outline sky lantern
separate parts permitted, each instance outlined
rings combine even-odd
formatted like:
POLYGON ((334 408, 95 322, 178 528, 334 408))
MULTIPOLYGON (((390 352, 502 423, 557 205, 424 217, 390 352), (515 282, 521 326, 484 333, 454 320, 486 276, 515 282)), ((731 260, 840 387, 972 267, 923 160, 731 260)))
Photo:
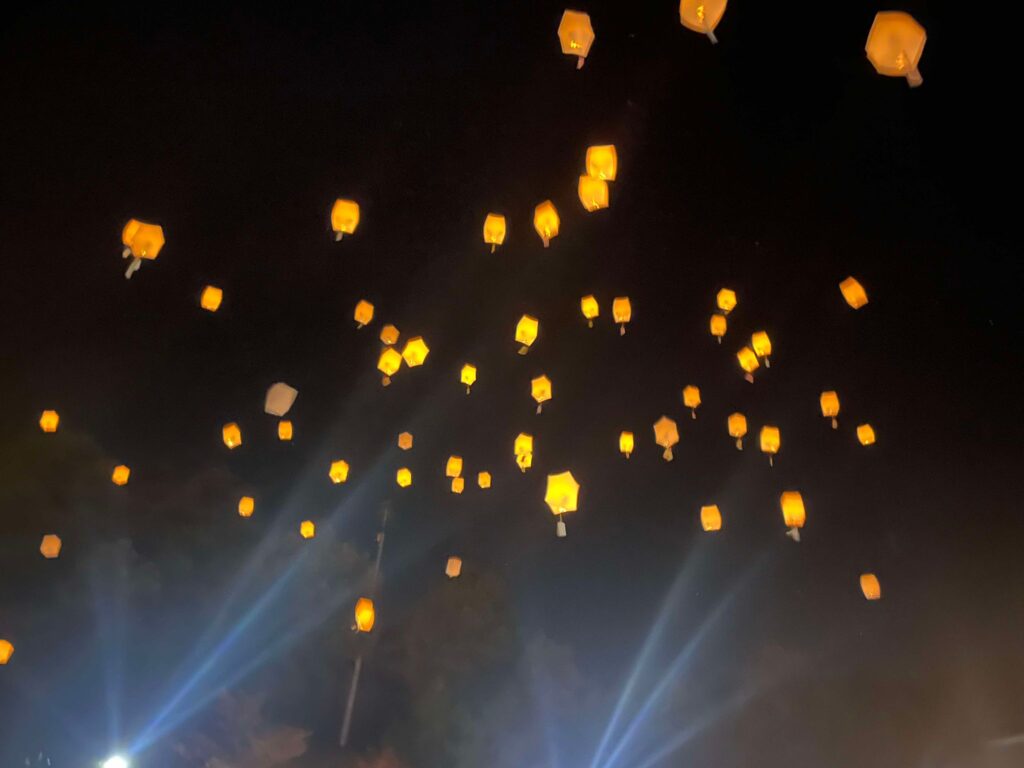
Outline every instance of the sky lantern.
POLYGON ((0 638, 0 665, 6 665, 13 655, 15 649, 12 643, 6 639, 0 638))
POLYGON ((255 506, 254 498, 250 496, 242 496, 238 503, 238 515, 244 518, 248 518, 252 516, 255 506))
POLYGON ((62 543, 60 537, 55 534, 47 534, 42 537, 40 548, 40 553, 47 559, 54 559, 58 557, 61 551, 62 543))
POLYGON ((823 417, 831 418, 831 425, 833 429, 838 429, 838 423, 837 417, 840 411, 840 404, 838 396, 835 391, 823 391, 820 396, 820 406, 823 417))
POLYGON ((876 14, 865 45, 866 55, 878 73, 886 76, 905 77, 911 88, 922 85, 923 79, 918 70, 918 65, 924 49, 927 37, 925 29, 909 14, 901 11, 883 11, 876 14))
POLYGON ((631 301, 627 296, 613 298, 612 313, 614 322, 620 325, 620 335, 625 335, 626 330, 626 326, 631 320, 631 301))
POLYGON ((587 175, 580 175, 578 185, 578 196, 583 207, 589 212, 607 208, 609 204, 609 189, 608 184, 605 180, 587 175))
POLYGON ((542 409, 543 403, 551 399, 553 394, 551 381, 545 374, 531 379, 531 395, 537 403, 536 414, 542 413, 542 409))
POLYGON ((477 478, 478 486, 482 489, 489 489, 491 486, 492 478, 490 473, 486 471, 482 471, 478 473, 478 480, 477 478))
POLYGON ((629 459, 634 449, 634 434, 630 431, 621 431, 619 438, 619 451, 628 459, 629 459))
POLYGON ((452 493, 456 494, 460 494, 463 492, 465 485, 465 478, 460 476, 451 478, 451 489, 452 493))
POLYGON ((613 144, 607 145, 596 145, 588 147, 586 155, 586 168, 588 176, 607 181, 615 181, 617 173, 617 151, 613 144))
POLYGON ((124 247, 122 254, 123 258, 133 258, 125 273, 126 279, 130 279, 135 271, 140 268, 143 260, 155 260, 159 254, 165 242, 164 234, 161 226, 132 219, 124 226, 122 233, 122 240, 124 247))
POLYGON ((450 579, 456 578, 461 574, 462 566, 462 559, 456 556, 450 556, 447 561, 445 571, 446 576, 450 579))
POLYGON ((699 388, 693 385, 689 385, 684 388, 682 393, 684 405, 691 409, 691 417, 696 420, 696 409, 701 405, 701 397, 699 388))
POLYGON ((524 473, 532 466, 533 446, 533 437, 526 433, 521 433, 515 438, 514 445, 514 453, 517 464, 524 473))
POLYGON ((39 422, 39 426, 44 433, 56 433, 59 423, 59 414, 54 410, 44 410, 41 415, 39 422))
POLYGON ((279 417, 283 417, 289 411, 298 395, 298 390, 283 382, 279 382, 272 385, 268 390, 265 397, 264 410, 267 414, 279 417))
POLYGON ((125 465, 119 465, 114 468, 111 479, 114 484, 120 486, 126 485, 129 479, 131 471, 129 467, 125 465))
POLYGON ((300 535, 305 539, 310 539, 315 537, 316 529, 314 522, 310 520, 301 521, 300 528, 300 535))
POLYGON ((353 315, 355 321, 357 325, 357 329, 361 329, 371 322, 374 316, 374 305, 368 301, 361 299, 356 306, 353 315))
POLYGON ((679 441, 678 427, 675 421, 668 417, 663 415, 653 426, 656 443, 664 449, 663 454, 663 460, 668 461, 673 461, 673 453, 672 449, 679 441))
POLYGON ((707 505, 701 507, 700 514, 701 524, 704 531, 709 532, 719 531, 722 526, 722 518, 721 513, 717 505, 707 505))
POLYGON ((581 298, 580 304, 582 314, 588 322, 588 327, 593 328, 593 320, 599 316, 599 303, 593 295, 588 295, 581 298))
POLYGON ((780 430, 774 426, 763 426, 759 435, 761 451, 769 456, 769 460, 770 466, 773 466, 773 459, 775 454, 777 454, 781 446, 781 441, 780 430))
POLYGON ((415 336, 408 340, 405 344, 402 351, 402 357, 410 368, 418 367, 423 364, 430 351, 423 338, 419 336, 415 336))
POLYGON ((751 339, 751 347, 757 356, 764 359, 765 367, 770 368, 770 356, 772 352, 772 346, 771 341, 768 335, 765 331, 757 331, 752 334, 751 339))
POLYGON ((329 476, 333 484, 341 484, 346 482, 348 477, 350 467, 346 461, 338 459, 332 462, 329 469, 329 476))
POLYGON ((801 493, 797 491, 784 491, 780 497, 780 504, 782 511, 785 525, 789 530, 787 534, 795 541, 800 542, 799 529, 804 526, 806 518, 805 508, 801 493))
POLYGON ((201 308, 212 313, 217 311, 222 303, 223 295, 222 289, 208 284, 203 290, 200 297, 200 304, 201 308))
POLYGON ((747 434, 747 420, 744 414, 738 412, 734 412, 727 417, 728 434, 736 440, 736 446, 738 450, 743 450, 742 441, 743 437, 747 434))
POLYGON ((868 303, 868 298, 865 290, 861 284, 851 276, 840 282, 839 287, 845 301, 854 309, 860 309, 868 303))
POLYGON ((577 510, 579 491, 580 487, 569 470, 558 474, 548 475, 545 496, 545 500, 553 514, 557 516, 556 535, 560 538, 565 537, 566 531, 563 515, 577 510))
POLYGON ((861 445, 868 446, 874 444, 876 439, 875 432, 871 424, 866 423, 864 424, 858 425, 856 432, 857 438, 861 445))
POLYGON ((408 432, 401 432, 398 437, 398 447, 403 450, 410 450, 413 445, 413 435, 408 432))
POLYGON ((477 369, 474 365, 467 363, 462 368, 460 374, 461 383, 466 386, 466 395, 470 394, 472 385, 474 384, 477 378, 477 369))
POLYGON ((559 233, 560 219, 554 204, 549 200, 548 199, 536 206, 534 214, 534 226, 536 231, 541 238, 545 248, 549 247, 550 240, 556 237, 559 233))
POLYGON ((756 353, 749 347, 745 346, 738 351, 736 356, 740 366, 745 372, 744 379, 751 383, 754 381, 753 372, 760 367, 756 353))
POLYGON ((382 379, 382 384, 384 387, 391 385, 392 377, 400 368, 404 357, 393 347, 387 346, 381 353, 378 360, 377 368, 383 374, 382 379))
POLYGON ((405 488, 409 487, 412 483, 412 473, 408 468, 402 467, 396 473, 396 482, 400 487, 405 488))
POLYGON ((681 24, 691 30, 706 35, 712 44, 717 44, 718 40, 713 31, 719 23, 726 9, 727 0, 681 0, 679 10, 681 24))
POLYGON ((716 302, 719 309, 727 316, 735 307, 737 303, 736 293, 732 290, 728 288, 721 288, 716 296, 716 302))
POLYGON ((357 600, 354 611, 355 623, 356 630, 360 632, 368 633, 372 630, 375 623, 375 609, 373 601, 368 598, 362 597, 357 600))
POLYGON ((506 236, 506 221, 504 216, 496 213, 488 213, 483 226, 483 236, 484 242, 491 245, 491 253, 495 253, 496 247, 503 244, 506 236))
POLYGON ((242 444, 242 436, 240 428, 234 421, 223 426, 222 431, 222 439, 225 445, 230 449, 234 449, 242 444))
POLYGON ((381 342, 386 345, 389 346, 396 344, 400 336, 399 329, 392 324, 387 324, 382 327, 379 337, 381 342))
POLYGON ((881 588, 880 583, 876 575, 872 573, 865 573, 860 576, 860 584, 861 590, 865 598, 870 601, 880 600, 881 596, 881 588))
POLYGON ((563 54, 578 57, 577 69, 581 69, 595 38, 595 34, 588 13, 566 9, 564 12, 558 28, 558 34, 563 54))
POLYGON ((722 342, 722 338, 725 334, 727 330, 727 321, 725 315, 716 313, 711 315, 709 326, 711 335, 715 337, 720 345, 722 342))
POLYGON ((529 315, 524 314, 517 324, 515 334, 515 341, 521 345, 518 351, 520 355, 525 355, 536 339, 539 331, 539 320, 529 315))
POLYGON ((280 441, 291 441, 293 437, 293 423, 289 420, 281 420, 278 424, 278 437, 280 441))
POLYGON ((358 203, 345 199, 337 199, 332 207, 331 216, 331 225, 334 232, 336 241, 340 241, 345 234, 353 234, 358 226, 360 218, 360 209, 358 203))
POLYGON ((450 478, 456 478, 461 476, 463 468, 463 459, 459 456, 453 455, 448 458, 446 465, 446 476, 450 478))

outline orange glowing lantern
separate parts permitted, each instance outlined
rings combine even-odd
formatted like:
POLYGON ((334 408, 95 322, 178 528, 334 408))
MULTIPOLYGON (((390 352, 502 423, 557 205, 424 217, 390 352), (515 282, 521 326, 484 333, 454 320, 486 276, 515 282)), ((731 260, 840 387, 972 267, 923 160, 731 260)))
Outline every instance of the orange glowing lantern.
POLYGON ((789 531, 788 535, 796 541, 800 541, 799 529, 805 525, 806 513, 801 493, 796 491, 784 491, 779 498, 785 524, 789 531))
POLYGON ((780 431, 777 427, 771 426, 763 426, 760 432, 760 447, 761 451, 769 456, 769 462, 772 467, 774 457, 778 452, 781 446, 781 440, 780 431))
POLYGON ((130 476, 131 471, 129 467, 125 465, 118 465, 113 470, 111 479, 114 484, 119 486, 123 486, 127 484, 130 476))
POLYGON ((555 475, 548 475, 545 496, 545 501, 552 512, 557 518, 556 533, 559 538, 565 537, 566 531, 563 515, 577 510, 580 486, 569 470, 555 475))
POLYGON ((594 41, 595 35, 590 18, 587 13, 570 10, 565 10, 558 28, 558 34, 563 54, 578 57, 577 64, 577 69, 582 68, 585 60, 594 41))
POLYGON ((353 234, 358 226, 360 219, 360 207, 355 201, 344 199, 337 199, 332 207, 331 216, 331 225, 334 232, 336 241, 340 241, 345 234, 353 234))
POLYGON ((620 327, 620 335, 625 335, 626 330, 626 326, 631 320, 631 300, 627 297, 617 297, 613 299, 612 311, 613 319, 620 327))
POLYGON ((306 520, 300 523, 300 535, 305 539, 310 539, 315 537, 316 529, 315 525, 311 520, 306 520))
POLYGON ((675 421, 668 417, 663 415, 654 425, 655 442, 664 449, 662 458, 666 461, 673 461, 673 453, 672 449, 679 441, 678 427, 675 421))
POLYGON ((709 323, 711 335, 715 337, 720 345, 722 341, 722 338, 725 334, 727 330, 727 320, 724 314, 712 314, 709 323))
POLYGON ((772 346, 771 341, 768 335, 765 331, 757 331, 751 335, 751 346, 756 355, 764 359, 765 367, 770 368, 770 356, 772 352, 772 346))
POLYGON ((405 488, 409 487, 412 483, 412 472, 407 468, 402 467, 396 472, 396 482, 400 487, 405 488))
POLYGON ((737 303, 737 297, 735 292, 728 288, 723 288, 717 293, 716 300, 718 308, 727 316, 735 307, 737 303))
POLYGON ((514 453, 517 464, 523 473, 532 466, 533 448, 533 437, 526 433, 521 433, 515 438, 514 445, 514 453))
POLYGON ((208 284, 203 290, 200 299, 200 307, 210 312, 216 312, 222 303, 223 293, 222 289, 208 284))
POLYGON ((463 467, 463 459, 459 456, 453 455, 448 458, 446 465, 446 476, 450 478, 457 478, 461 476, 463 467))
POLYGON ((254 498, 249 496, 242 496, 238 503, 238 513, 240 517, 247 518, 251 517, 254 512, 255 504, 254 498))
POLYGON ((6 639, 0 638, 0 665, 6 665, 10 660, 13 655, 15 649, 13 644, 6 639))
POLYGON ((346 482, 349 474, 349 464, 343 460, 336 460, 331 463, 329 470, 329 476, 333 484, 341 484, 346 482))
POLYGON ((387 346, 395 345, 399 339, 400 335, 399 329, 392 324, 385 324, 381 330, 379 337, 381 342, 387 346))
POLYGON ((409 368, 417 367, 423 364, 429 353, 429 349, 422 337, 417 336, 408 340, 405 344, 402 351, 402 357, 409 368))
POLYGON ((717 44, 718 40, 713 31, 719 23, 726 9, 727 0, 681 0, 679 8, 680 21, 682 25, 693 31, 706 35, 712 44, 717 44))
POLYGON ((280 441, 291 441, 293 437, 293 423, 289 420, 281 420, 278 424, 278 437, 280 441))
POLYGON ((122 233, 122 240, 124 247, 122 254, 123 258, 133 258, 125 273, 126 279, 130 279, 134 273, 141 267, 142 260, 155 260, 159 254, 165 242, 164 233, 160 225, 146 223, 132 218, 124 227, 122 233))
POLYGON ((586 175, 580 175, 578 185, 578 197, 586 211, 591 212, 609 207, 609 189, 608 184, 605 180, 586 175))
POLYGON ((461 383, 465 385, 466 389, 466 395, 470 394, 472 385, 474 384, 477 378, 477 369, 474 365, 466 363, 462 368, 460 374, 461 383))
POLYGON ((491 245, 491 253, 495 252, 496 248, 504 242, 506 235, 506 221, 503 215, 493 213, 489 213, 486 217, 483 227, 483 236, 484 242, 491 245))
POLYGON ((549 247, 550 240, 554 238, 559 234, 560 218, 554 205, 549 199, 536 206, 534 214, 534 226, 536 231, 541 238, 545 248, 549 247))
POLYGON ((880 75, 896 77, 905 77, 910 87, 919 87, 923 81, 918 68, 927 38, 926 31, 911 15, 901 11, 883 11, 876 14, 865 45, 866 56, 880 75))
POLYGON ((595 145, 588 147, 585 162, 588 175, 594 178, 609 181, 615 181, 617 173, 617 153, 615 145, 595 145))
POLYGON ((866 423, 858 426, 856 432, 857 438, 861 445, 867 446, 875 444, 876 439, 875 431, 871 425, 866 423))
POLYGON ((722 524, 722 518, 721 513, 717 505, 701 506, 700 514, 701 524, 704 531, 709 532, 713 532, 721 530, 722 524))
POLYGON ((842 281, 839 285, 839 287, 845 301, 854 309, 860 309, 868 303, 868 298, 865 290, 861 284, 856 279, 851 276, 842 281))
POLYGON ((62 543, 61 539, 55 534, 48 534, 43 536, 40 547, 40 553, 47 559, 54 559, 58 557, 61 551, 62 543))
POLYGON ((542 375, 531 380, 531 396, 537 403, 536 414, 542 413, 542 408, 543 404, 552 398, 552 384, 550 379, 546 375, 542 375))
POLYGON ((447 561, 445 570, 446 576, 450 579, 456 578, 461 574, 462 566, 462 559, 456 556, 450 556, 447 561))
POLYGON ((881 588, 879 580, 875 574, 871 573, 865 573, 860 576, 860 587, 865 598, 870 601, 880 600, 881 596, 881 588))
POLYGON ((588 327, 593 328, 593 320, 599 316, 599 305, 596 299, 592 294, 581 298, 580 306, 583 315, 588 322, 588 327))
POLYGON ((373 321, 374 313, 374 305, 368 301, 364 300, 360 300, 356 306, 353 315, 355 321, 357 325, 357 329, 361 329, 373 321))
POLYGON ((362 597, 357 600, 354 611, 355 623, 355 627, 359 632, 368 633, 372 631, 375 623, 375 607, 373 601, 368 598, 362 597))
POLYGON ((386 387, 390 385, 394 374, 400 369, 403 359, 402 355, 398 351, 389 345, 381 353, 378 360, 377 368, 383 374, 382 379, 382 385, 386 387))
POLYGON ((539 320, 529 315, 524 314, 517 324, 515 334, 515 340, 520 346, 518 351, 520 355, 525 355, 538 336, 539 328, 539 320))
POLYGON ((403 450, 408 450, 412 448, 413 444, 413 435, 408 432, 401 432, 398 437, 398 447, 403 450))
POLYGON ((628 459, 629 459, 634 449, 634 434, 630 431, 621 431, 619 438, 619 451, 628 459))
POLYGON ((745 372, 744 378, 751 383, 754 381, 753 372, 760 367, 756 353, 750 347, 745 346, 738 351, 736 356, 740 366, 745 372))
POLYGON ((823 391, 820 396, 820 407, 823 416, 831 419, 831 425, 833 429, 838 429, 838 424, 837 417, 840 411, 840 404, 838 396, 835 391, 823 391))
POLYGON ((744 414, 736 412, 729 415, 727 421, 728 431, 731 437, 735 438, 736 442, 736 446, 738 450, 743 450, 742 439, 747 433, 747 420, 744 414))
POLYGON ((482 471, 478 473, 478 486, 482 489, 488 489, 491 487, 492 479, 491 474, 486 471, 482 471))
POLYGON ((456 494, 460 494, 463 492, 465 485, 465 478, 461 477, 455 477, 451 479, 451 489, 452 493, 456 494))
POLYGON ((57 431, 59 423, 59 414, 54 410, 44 410, 41 415, 39 423, 40 427, 44 433, 54 433, 57 431))
POLYGON ((696 420, 696 409, 701 405, 701 396, 699 388, 693 385, 689 385, 684 388, 682 393, 684 405, 691 409, 691 417, 696 420))
POLYGON ((225 425, 222 429, 222 439, 225 445, 230 449, 234 449, 242 444, 242 436, 240 428, 236 423, 232 422, 225 425))

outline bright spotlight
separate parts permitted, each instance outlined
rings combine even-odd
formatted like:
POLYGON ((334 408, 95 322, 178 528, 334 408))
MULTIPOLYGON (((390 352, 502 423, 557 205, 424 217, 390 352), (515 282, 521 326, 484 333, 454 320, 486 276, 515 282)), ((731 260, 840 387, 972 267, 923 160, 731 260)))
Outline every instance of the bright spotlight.
POLYGON ((129 768, 129 763, 125 758, 119 755, 115 755, 110 757, 102 763, 102 768, 129 768))

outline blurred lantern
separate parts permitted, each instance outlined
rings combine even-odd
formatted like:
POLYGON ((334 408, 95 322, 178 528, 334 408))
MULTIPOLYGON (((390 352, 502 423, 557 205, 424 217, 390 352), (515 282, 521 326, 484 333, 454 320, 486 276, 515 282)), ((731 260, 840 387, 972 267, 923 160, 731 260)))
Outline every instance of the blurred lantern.
POLYGON ((668 417, 663 415, 653 426, 655 436, 655 440, 658 445, 664 448, 663 457, 665 461, 673 461, 673 456, 672 448, 679 442, 679 437, 677 425, 675 421, 668 417))
POLYGON ((461 477, 453 477, 451 480, 451 491, 456 494, 460 494, 463 492, 465 484, 465 478, 461 477))
POLYGON ((129 479, 131 471, 129 467, 125 465, 117 465, 112 472, 112 481, 115 485, 122 486, 126 485, 129 479))
POLYGON ((451 579, 457 578, 461 574, 462 566, 462 559, 456 556, 450 556, 447 561, 445 572, 448 578, 451 579))
POLYGON ((533 437, 525 433, 521 433, 515 438, 514 445, 514 453, 517 464, 524 473, 532 466, 533 444, 533 437))
POLYGON ((346 482, 349 472, 349 464, 343 460, 336 460, 331 463, 329 471, 329 477, 334 484, 341 484, 346 482))
POLYGON ((776 427, 772 426, 763 426, 760 432, 760 447, 761 451, 769 456, 769 463, 773 467, 773 459, 775 454, 779 451, 781 444, 780 430, 776 427))
POLYGON ((860 309, 868 303, 868 298, 864 288, 856 279, 851 276, 842 281, 839 285, 842 294, 848 305, 855 309, 860 309))
POLYGON ((701 523, 703 530, 707 532, 719 531, 722 526, 722 519, 720 511, 717 505, 709 505, 701 507, 700 515, 701 523))
POLYGON ((422 337, 417 336, 408 340, 405 344, 402 351, 402 356, 409 368, 417 367, 423 364, 429 353, 429 349, 422 337))
POLYGON ((293 437, 293 423, 289 420, 281 420, 278 425, 278 436, 280 441, 291 441, 293 437))
POLYGON ((822 415, 827 418, 831 418, 831 425, 833 429, 838 429, 838 424, 837 417, 840 411, 840 405, 838 396, 835 391, 823 391, 820 396, 820 406, 822 415))
POLYGON ((558 519, 556 527, 556 533, 558 537, 565 537, 566 533, 565 525, 562 517, 565 513, 577 511, 578 497, 580 487, 569 470, 555 475, 548 475, 545 500, 552 512, 558 519))
POLYGON ((57 431, 59 420, 59 414, 53 410, 44 410, 41 415, 39 423, 40 427, 44 433, 53 433, 57 431))
POLYGON ((617 173, 617 152, 614 145, 596 145, 588 147, 586 155, 586 164, 587 174, 594 178, 609 181, 615 181, 617 173))
POLYGON ((242 436, 241 431, 237 423, 232 422, 225 425, 222 429, 222 439, 224 443, 229 449, 233 449, 242 444, 242 436))
POLYGON ((786 491, 781 494, 780 502, 785 524, 789 530, 788 535, 796 541, 800 541, 799 529, 805 525, 806 514, 804 504, 801 494, 796 491, 786 491))
POLYGON ((368 598, 362 597, 357 600, 354 611, 355 623, 355 627, 357 631, 367 633, 372 631, 375 621, 375 609, 373 601, 368 598))
POLYGON ((465 385, 467 395, 470 394, 472 385, 474 384, 477 378, 477 368, 473 365, 467 363, 462 367, 460 377, 461 383, 465 385))
POLYGON ((862 445, 866 446, 873 445, 876 439, 874 428, 869 424, 862 424, 857 427, 856 433, 858 440, 862 445))
POLYGON ((400 449, 405 450, 411 449, 413 445, 413 435, 408 432, 401 432, 398 437, 398 445, 400 449))
POLYGON ((296 389, 283 382, 279 382, 272 385, 268 390, 265 397, 264 411, 268 414, 279 417, 283 417, 290 409, 294 403, 298 393, 296 389))
POLYGON ((733 290, 726 288, 721 288, 716 297, 717 306, 724 314, 728 315, 737 304, 737 299, 736 294, 733 290))
POLYGON ((910 15, 901 11, 883 11, 876 14, 866 42, 865 49, 868 58, 878 73, 886 76, 905 77, 910 87, 920 86, 923 80, 917 68, 927 39, 926 30, 910 15))
POLYGON ((588 327, 592 328, 594 319, 599 316, 599 305, 596 299, 592 294, 581 298, 580 304, 582 313, 588 322, 588 327))
POLYGON ((726 9, 727 0, 681 0, 679 10, 681 24, 690 30, 706 35, 713 45, 718 43, 714 30, 719 23, 726 9))
POLYGON ((486 471, 482 471, 478 473, 478 484, 481 489, 487 489, 491 487, 491 483, 492 479, 490 473, 486 471))
POLYGON ((870 601, 879 600, 881 597, 881 590, 880 583, 876 575, 872 573, 865 573, 860 576, 860 587, 865 598, 870 601))
POLYGON ((366 300, 360 300, 357 304, 353 313, 354 319, 357 324, 357 329, 361 329, 371 322, 374 316, 374 305, 366 300))
POLYGON ((620 327, 620 335, 625 335, 626 329, 626 324, 631 321, 631 300, 627 297, 617 297, 613 299, 612 311, 613 319, 620 327))
POLYGON ((13 644, 8 640, 0 638, 0 665, 6 665, 11 658, 15 650, 13 644))
POLYGON ((358 226, 360 218, 360 209, 358 203, 351 200, 337 199, 332 207, 331 216, 331 225, 334 232, 336 241, 340 241, 345 234, 353 234, 358 226))
POLYGON ((311 520, 306 520, 300 523, 300 535, 307 540, 315 537, 315 525, 311 520))
POLYGON ((589 14, 571 10, 565 10, 558 29, 558 35, 561 45, 561 49, 564 54, 578 57, 577 69, 582 68, 595 37, 589 14))
POLYGON ((545 248, 549 247, 550 241, 559 234, 560 219, 555 207, 550 200, 547 200, 536 206, 534 214, 534 226, 536 231, 541 238, 545 248))
POLYGON ((531 380, 531 394, 533 398, 537 403, 536 414, 542 413, 542 404, 552 398, 552 385, 550 380, 546 375, 542 375, 531 380))
POLYGON ((238 503, 238 515, 244 518, 248 518, 252 516, 255 506, 254 498, 249 496, 242 496, 238 503))
POLYGON ((710 332, 717 340, 720 345, 723 338, 727 330, 727 321, 725 315, 721 314, 712 314, 710 321, 710 332))
POLYGON ((770 356, 772 352, 772 346, 770 338, 765 331, 759 331, 752 334, 751 339, 751 346, 756 355, 764 359, 765 367, 770 368, 770 356))
POLYGON ((130 279, 135 271, 141 267, 142 259, 155 260, 165 243, 164 233, 161 226, 131 219, 122 230, 123 258, 133 257, 125 273, 125 278, 130 279))
POLYGON ((453 455, 448 458, 446 465, 446 476, 450 478, 456 478, 461 476, 463 467, 463 459, 459 456, 453 455))
POLYGON ((382 329, 379 336, 381 342, 387 346, 390 346, 396 344, 400 335, 399 329, 395 326, 391 324, 385 324, 382 329))
POLYGON ((396 482, 400 487, 405 488, 410 486, 412 482, 412 472, 407 468, 400 468, 396 474, 396 482))
POLYGON ((634 434, 630 431, 621 431, 619 438, 619 451, 628 459, 629 459, 634 449, 634 434))
POLYGON ((503 244, 506 234, 506 221, 503 215, 493 213, 489 213, 486 217, 483 227, 483 236, 484 242, 491 245, 491 253, 495 252, 497 246, 503 244))
POLYGON ((518 351, 520 355, 524 355, 528 352, 530 347, 536 339, 539 331, 539 321, 535 318, 529 315, 524 314, 517 324, 515 334, 515 341, 519 343, 520 347, 518 351))
POLYGON ((201 308, 211 312, 216 312, 222 303, 223 293, 222 289, 208 284, 203 290, 200 299, 201 308))
POLYGON ((684 388, 682 393, 684 405, 691 409, 691 417, 696 420, 696 409, 701 405, 701 397, 699 388, 693 385, 689 385, 684 388))
POLYGON ((60 553, 62 545, 61 539, 56 534, 48 534, 43 536, 40 547, 40 551, 44 558, 49 559, 54 559, 58 557, 60 553))
POLYGON ((609 207, 609 190, 608 183, 602 179, 584 175, 580 175, 578 185, 578 196, 582 205, 589 212, 609 207))
POLYGON ((389 346, 382 350, 378 360, 377 368, 383 374, 382 379, 382 385, 386 387, 390 385, 392 380, 391 377, 398 371, 401 366, 403 359, 402 355, 392 347, 389 346))
POLYGON ((760 368, 756 353, 750 347, 745 346, 737 352, 737 359, 740 366, 745 372, 744 378, 750 383, 754 382, 753 373, 759 366, 760 368))
POLYGON ((742 441, 743 437, 747 434, 747 420, 743 413, 736 412, 729 415, 727 421, 729 435, 736 439, 736 446, 738 450, 743 450, 742 441))

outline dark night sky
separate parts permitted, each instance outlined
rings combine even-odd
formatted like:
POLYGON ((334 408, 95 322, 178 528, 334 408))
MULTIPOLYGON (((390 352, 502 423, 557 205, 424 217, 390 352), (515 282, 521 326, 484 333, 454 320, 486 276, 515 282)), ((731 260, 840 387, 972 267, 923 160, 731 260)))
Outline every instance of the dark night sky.
MULTIPOLYGON (((381 502, 394 503, 380 604, 385 628, 439 579, 449 551, 507 580, 519 634, 541 633, 573 649, 582 674, 605 692, 618 689, 676 575, 689 568, 666 647, 669 659, 736 585, 743 587, 724 619, 709 631, 699 664, 711 679, 730 679, 784 656, 797 670, 660 765, 809 765, 940 766, 956 748, 964 766, 1019 765, 1024 757, 978 745, 1024 731, 1024 569, 1021 565, 1021 317, 1010 253, 1016 197, 1008 183, 1013 124, 999 21, 974 30, 958 10, 926 2, 903 3, 929 30, 919 90, 875 74, 862 52, 876 4, 841 2, 842 10, 735 1, 722 20, 717 48, 679 26, 674 3, 587 3, 598 37, 582 72, 560 53, 555 33, 563 5, 525 2, 312 7, 99 10, 45 3, 14 14, 0 32, 0 265, 4 282, 0 430, 8 479, 21 445, 38 440, 38 411, 57 407, 64 436, 87 440, 135 473, 118 497, 119 533, 94 509, 75 511, 57 564, 34 556, 37 538, 57 521, 8 497, 0 511, 4 559, 1 594, 0 637, 31 624, 23 595, 70 574, 78 551, 102 536, 128 536, 143 558, 214 532, 254 548, 261 538, 293 536, 299 519, 334 520, 329 532, 369 554, 381 502), (574 193, 587 145, 614 142, 621 162, 608 211, 585 214, 574 193), (375 368, 381 320, 427 338, 431 357, 383 391, 375 368), (122 278, 119 229, 130 216, 162 223, 168 245, 129 282, 122 278), (736 453, 724 424, 733 409, 782 428, 783 449, 773 470, 753 447, 736 453), (582 483, 581 507, 562 542, 542 501, 544 474, 568 468, 582 483), (298 387, 295 444, 281 445, 261 407, 266 386, 281 379, 298 387), (442 465, 450 452, 495 475, 492 491, 449 495, 442 465), (747 385, 732 354, 759 327, 774 338, 773 366, 747 385), (224 491, 181 520, 166 519, 164 501, 214 474, 224 491), (776 498, 785 488, 801 489, 809 509, 803 544, 786 540, 776 498), (326 216, 336 196, 358 199, 363 219, 354 237, 333 243, 326 216), (715 292, 727 284, 741 297, 721 348, 706 332, 715 292), (532 207, 550 196, 562 214, 562 233, 545 252, 531 227, 532 207), (660 461, 649 427, 664 412, 677 419, 683 437, 672 465, 660 461), (790 686, 829 700, 842 725, 803 709, 778 714, 790 686), (524 311, 541 318, 541 338, 526 358, 516 356, 511 330, 524 311), (506 213, 510 237, 493 257, 479 239, 489 209, 506 213), (522 430, 537 438, 535 468, 522 476, 511 459, 512 438, 522 430), (842 302, 836 283, 852 273, 866 285, 872 303, 855 313, 842 302), (554 400, 534 416, 528 379, 544 371, 554 380, 554 400), (838 433, 817 412, 820 390, 837 389, 844 404, 838 433), (635 318, 621 339, 608 316, 613 295, 631 296, 635 318), (713 538, 699 532, 698 508, 721 505, 726 528, 713 538), (872 605, 859 596, 857 575, 878 572, 886 596, 872 605), (196 306, 205 283, 225 289, 224 307, 212 316, 196 306), (356 333, 350 315, 360 297, 376 303, 375 324, 356 333), (586 292, 601 299, 603 318, 588 331, 577 306, 586 292), (258 496, 257 516, 242 522, 231 512, 239 488, 258 496), (230 455, 218 439, 222 423, 239 421, 246 443, 230 455), (851 679, 864 684, 848 712, 873 712, 861 729, 842 715, 851 679), (330 486, 325 467, 340 455, 353 466, 347 486, 330 486), (704 403, 692 422, 679 397, 688 382, 701 386, 704 403), (920 742, 880 725, 918 712, 920 742), (614 450, 620 429, 636 431, 639 449, 627 464, 614 450), (481 372, 470 398, 458 386, 457 369, 469 359, 481 372), (880 441, 868 451, 854 442, 853 427, 872 422, 880 441), (784 748, 756 724, 793 722, 784 748), (408 462, 416 484, 398 495, 392 473, 408 462), (404 428, 417 436, 409 456, 393 446, 404 428), (951 722, 962 730, 946 752, 951 722)), ((0 743, 31 732, 59 753, 65 733, 37 708, 23 708, 3 679, 17 673, 22 691, 55 653, 21 633, 13 662, 0 673, 0 708, 22 712, 0 743)), ((86 721, 89 695, 49 677, 51 704, 86 721)), ((568 765, 592 753, 605 719, 563 748, 568 765)), ((363 743, 380 743, 386 718, 367 714, 360 722, 363 743)), ((152 692, 125 687, 126 710, 150 706, 152 692)))

